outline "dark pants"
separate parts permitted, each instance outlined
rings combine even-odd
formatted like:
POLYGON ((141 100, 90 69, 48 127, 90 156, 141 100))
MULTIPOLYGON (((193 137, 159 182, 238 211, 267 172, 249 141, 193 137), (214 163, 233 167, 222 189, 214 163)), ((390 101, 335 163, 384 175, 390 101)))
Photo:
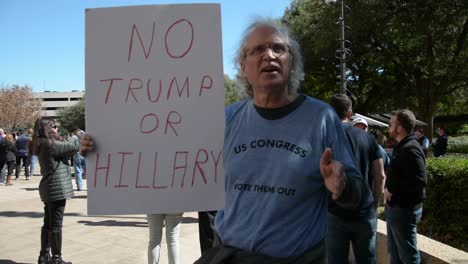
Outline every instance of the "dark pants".
POLYGON ((0 169, 3 169, 4 166, 7 165, 7 174, 8 176, 12 176, 13 170, 15 163, 14 161, 10 161, 6 162, 4 161, 0 161, 0 169))
POLYGON ((388 251, 390 255, 390 264, 419 264, 421 260, 419 252, 417 248, 417 225, 421 218, 422 212, 422 207, 415 209, 400 208, 387 205, 385 209, 387 228, 387 241, 388 251))
POLYGON ((17 156, 16 159, 16 170, 15 175, 18 179, 22 164, 24 167, 25 165, 25 175, 28 179, 29 175, 29 160, 28 156, 17 156), (21 163, 22 162, 24 163, 21 163))
POLYGON ((301 255, 292 257, 281 258, 277 258, 256 253, 245 251, 234 247, 223 245, 219 245, 209 250, 198 259, 194 264, 326 264, 326 249, 325 240, 323 240, 301 255))
POLYGON ((198 212, 199 237, 201 251, 202 255, 208 250, 212 248, 213 246, 215 234, 214 227, 214 221, 216 214, 217 211, 209 211, 207 212, 198 212))
POLYGON ((64 211, 66 203, 66 202, 65 198, 64 200, 60 200, 52 202, 46 203, 45 202, 44 211, 44 224, 42 228, 50 232, 55 231, 61 231, 63 222, 64 211))
POLYGON ((61 258, 62 240, 62 228, 64 212, 66 201, 65 199, 52 202, 45 203, 44 212, 44 224, 41 231, 41 255, 48 254, 48 247, 50 246, 52 253, 53 258, 61 258))

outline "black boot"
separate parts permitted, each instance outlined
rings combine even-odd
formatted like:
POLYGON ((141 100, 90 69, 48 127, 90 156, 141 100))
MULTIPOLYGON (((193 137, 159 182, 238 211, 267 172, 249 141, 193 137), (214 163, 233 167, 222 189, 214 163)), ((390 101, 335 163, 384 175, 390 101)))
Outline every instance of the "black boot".
POLYGON ((38 260, 38 264, 47 264, 49 263, 51 259, 50 250, 49 236, 49 232, 43 228, 41 230, 41 249, 40 254, 38 260))
POLYGON ((59 231, 53 231, 49 233, 49 237, 52 254, 51 264, 71 264, 71 262, 67 262, 63 261, 61 257, 62 239, 62 232, 61 230, 59 231))
POLYGON ((51 256, 50 253, 46 252, 48 253, 43 254, 41 253, 38 259, 38 264, 49 264, 51 260, 51 256))
POLYGON ((62 260, 61 256, 52 256, 52 258, 51 262, 48 263, 53 264, 72 264, 72 262, 67 262, 62 260))

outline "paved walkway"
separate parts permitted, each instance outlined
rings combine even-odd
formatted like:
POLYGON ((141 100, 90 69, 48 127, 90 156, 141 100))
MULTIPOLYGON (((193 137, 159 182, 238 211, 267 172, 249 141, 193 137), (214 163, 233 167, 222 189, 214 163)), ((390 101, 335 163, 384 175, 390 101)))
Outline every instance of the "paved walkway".
MULTIPOLYGON (((75 198, 67 201, 64 220, 62 253, 65 260, 70 261, 74 264, 101 264, 112 263, 116 264, 133 263, 147 263, 148 224, 144 215, 130 215, 95 217, 87 216, 87 191, 75 192, 75 198)), ((39 199, 38 186, 41 176, 34 176, 27 182, 24 176, 20 176, 20 180, 14 182, 13 186, 0 186, 0 264, 29 263, 37 263, 37 259, 40 248, 40 232, 43 216, 43 204, 39 199)), ((183 223, 181 228, 180 241, 181 263, 193 263, 200 255, 198 235, 197 213, 184 213, 183 223)), ((164 236, 163 238, 160 263, 167 264, 167 249, 164 236)), ((36 170, 40 169, 36 165, 36 170)))

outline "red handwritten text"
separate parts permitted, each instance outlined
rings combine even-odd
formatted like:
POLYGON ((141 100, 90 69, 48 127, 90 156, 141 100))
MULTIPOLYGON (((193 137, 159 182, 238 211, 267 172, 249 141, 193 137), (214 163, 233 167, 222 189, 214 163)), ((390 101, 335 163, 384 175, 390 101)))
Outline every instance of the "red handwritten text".
MULTIPOLYGON (((193 24, 189 20, 185 19, 180 19, 171 24, 166 30, 164 37, 165 51, 167 55, 171 58, 178 59, 185 57, 189 52, 192 48, 194 39, 194 31, 193 24), (170 47, 179 46, 181 40, 186 42, 185 48, 181 51, 176 51, 170 50, 170 47), (184 30, 190 32, 190 35, 185 38, 181 38, 180 33, 184 30), (172 34, 177 34, 178 38, 170 38, 169 35, 172 34), (177 40, 177 44, 172 41, 172 43, 169 42, 170 39, 177 40)), ((156 21, 152 23, 151 39, 146 48, 144 43, 144 41, 136 24, 133 24, 130 36, 128 52, 128 61, 129 63, 132 57, 133 45, 135 41, 135 32, 144 54, 145 59, 148 60, 150 56, 154 41, 156 25, 156 21)))
MULTIPOLYGON (((98 153, 96 157, 96 167, 94 171, 94 175, 90 175, 93 180, 95 189, 99 185, 108 188, 136 188, 157 189, 178 188, 183 189, 189 187, 191 188, 198 184, 206 185, 209 184, 217 184, 218 166, 221 156, 222 151, 200 149, 194 153, 186 150, 176 151, 173 155, 172 164, 159 160, 158 152, 151 153, 133 152, 129 152, 125 151, 105 154, 107 160, 101 160, 102 153, 98 153), (165 168, 169 168, 167 171, 161 172, 160 162, 163 162, 165 168), (105 179, 97 173, 102 170, 105 170, 105 179)), ((168 156, 166 160, 171 160, 168 156)))

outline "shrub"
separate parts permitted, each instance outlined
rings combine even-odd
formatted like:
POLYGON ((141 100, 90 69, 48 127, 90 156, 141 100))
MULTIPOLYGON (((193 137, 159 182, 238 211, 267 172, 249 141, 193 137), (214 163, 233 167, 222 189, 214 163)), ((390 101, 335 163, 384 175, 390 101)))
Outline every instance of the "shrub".
POLYGON ((461 157, 448 157, 444 158, 429 158, 427 164, 428 177, 427 194, 427 198, 424 203, 423 218, 418 227, 420 233, 463 250, 467 250, 468 244, 468 190, 468 159, 461 157))
POLYGON ((468 136, 464 136, 452 137, 449 136, 448 141, 447 153, 468 153, 468 136))

